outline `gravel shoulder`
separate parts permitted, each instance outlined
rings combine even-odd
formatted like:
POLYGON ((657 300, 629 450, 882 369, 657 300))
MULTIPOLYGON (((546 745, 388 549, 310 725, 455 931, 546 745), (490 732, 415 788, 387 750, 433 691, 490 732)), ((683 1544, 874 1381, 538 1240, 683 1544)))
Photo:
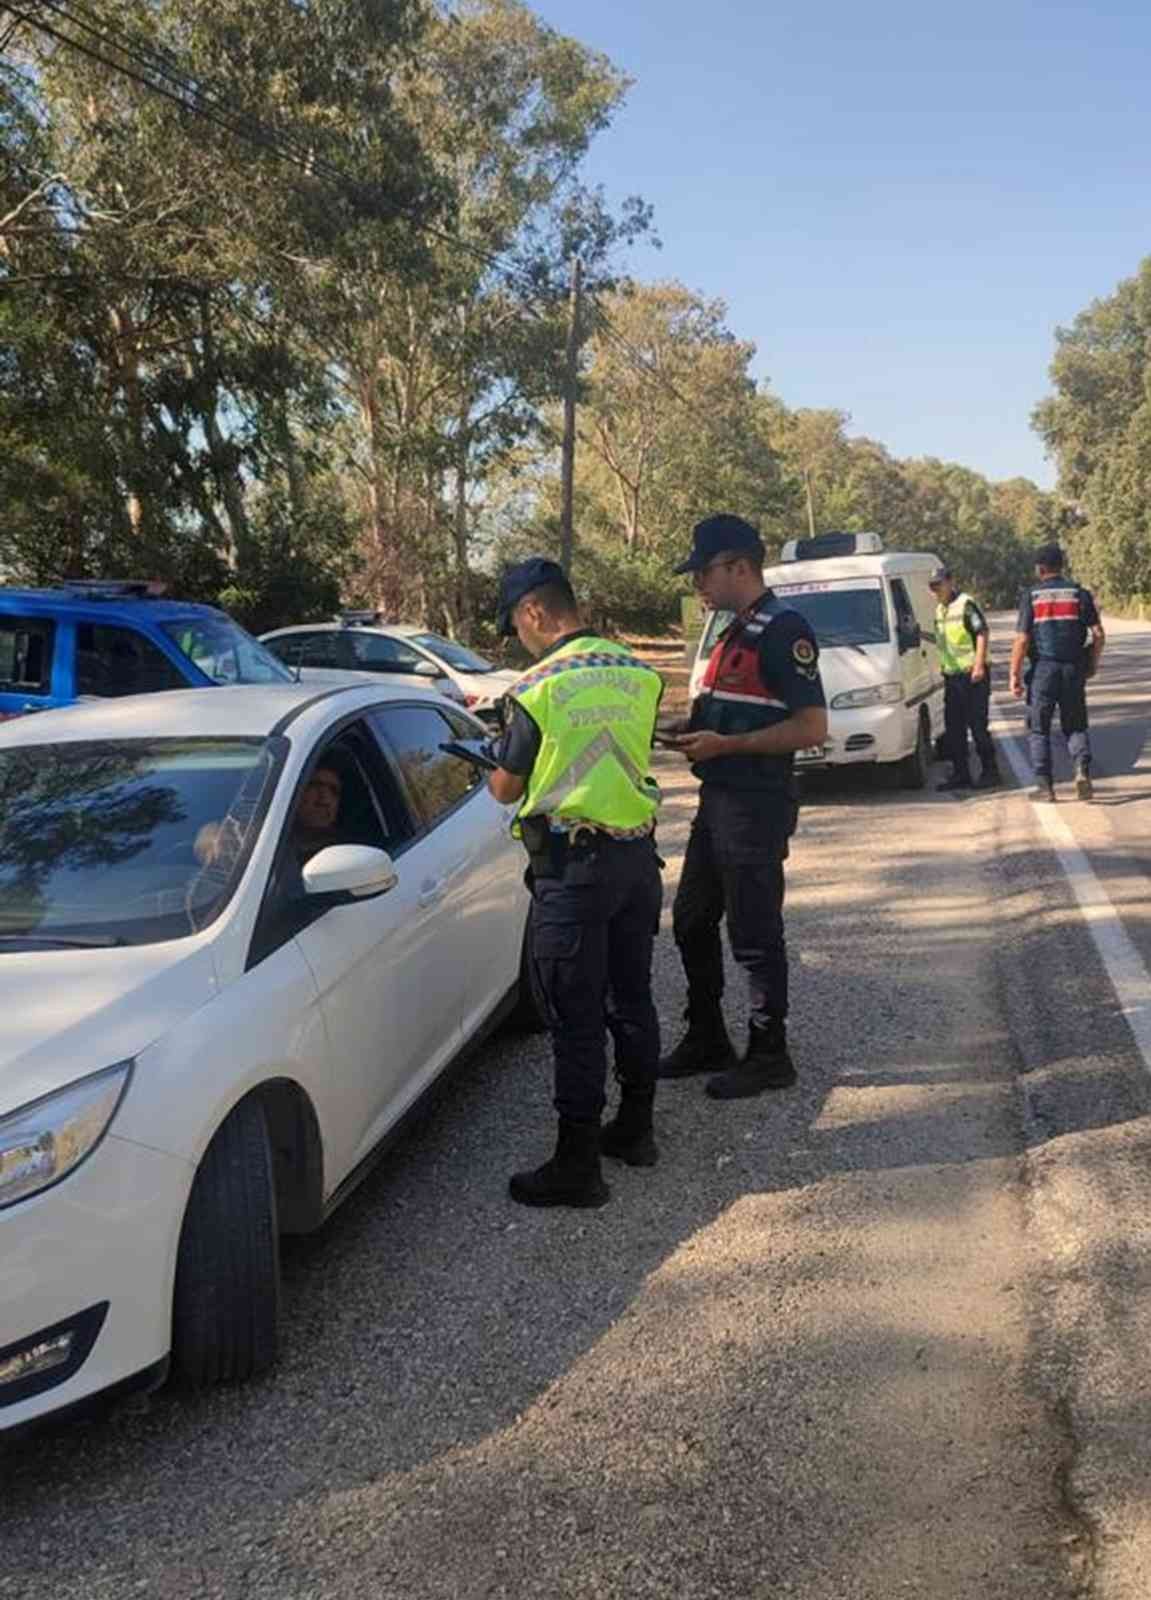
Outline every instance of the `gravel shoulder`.
MULTIPOLYGON (((552 1127, 546 1043, 496 1039, 323 1233, 288 1250, 285 1359, 270 1379, 247 1389, 136 1401, 106 1420, 24 1441, 0 1454, 0 1597, 103 1600, 135 1593, 179 1600, 245 1595, 314 1600, 379 1593, 411 1600, 489 1596, 803 1596, 805 1600, 883 1600, 914 1593, 940 1600, 1054 1600, 1081 1593, 1093 1541, 1068 1486, 1072 1439, 1050 1379, 1049 1290, 1034 1240, 1031 1106, 1020 1098, 1018 1040, 1009 1020, 1001 938, 1001 816, 1018 798, 909 796, 858 779, 816 786, 794 849, 789 892, 796 1000, 793 1034, 801 1086, 778 1097, 716 1106, 695 1081, 668 1086, 657 1111, 664 1159, 652 1172, 612 1168, 613 1203, 597 1214, 524 1214, 504 1198, 507 1171, 546 1150, 552 1127)), ((668 909, 694 799, 692 780, 665 757, 668 909)), ((666 1031, 674 1033, 683 999, 678 963, 666 925, 657 952, 657 993, 666 1031)), ((742 994, 732 981, 732 1025, 742 1018, 742 994)))

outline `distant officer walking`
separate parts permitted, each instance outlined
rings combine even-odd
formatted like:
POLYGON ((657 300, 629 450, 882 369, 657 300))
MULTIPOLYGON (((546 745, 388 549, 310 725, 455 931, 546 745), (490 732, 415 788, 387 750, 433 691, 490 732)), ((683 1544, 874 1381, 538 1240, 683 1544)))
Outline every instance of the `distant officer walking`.
POLYGON ((528 851, 532 897, 531 956, 543 996, 553 1043, 558 1139, 555 1155, 535 1170, 518 1173, 509 1180, 512 1199, 529 1206, 597 1207, 611 1197, 601 1173, 600 1151, 636 1167, 652 1166, 657 1159, 652 1117, 659 1056, 659 1025, 651 993, 651 956, 662 907, 662 885, 653 837, 659 790, 650 772, 652 739, 662 688, 661 676, 621 646, 583 628, 569 581, 557 563, 536 557, 508 570, 501 584, 499 622, 503 635, 514 633, 537 661, 509 692, 509 723, 493 754, 500 766, 488 779, 492 794, 503 804, 521 801, 515 826, 528 851), (611 1031, 621 1094, 617 1116, 604 1128, 607 1030, 611 1031))
POLYGON ((788 963, 783 921, 784 865, 798 816, 792 757, 797 749, 822 745, 828 726, 815 637, 807 621, 764 586, 762 541, 756 529, 738 517, 719 514, 695 526, 691 554, 676 572, 689 573, 708 608, 736 613, 711 653, 700 693, 674 743, 687 756, 702 787, 674 907, 674 934, 688 981, 687 1032, 661 1066, 661 1076, 671 1079, 708 1071, 707 1095, 719 1099, 743 1098, 794 1084, 797 1075, 787 1046, 788 963), (733 956, 747 973, 750 993, 750 1026, 746 1054, 736 1061, 722 1016, 724 968, 719 926, 725 917, 733 956))
POLYGON ((1085 682, 1097 671, 1106 638, 1092 592, 1065 576, 1063 550, 1056 544, 1047 544, 1036 550, 1036 580, 1021 593, 1010 671, 1011 691, 1016 698, 1024 697, 1023 668, 1029 653, 1032 660, 1028 718, 1031 760, 1036 781, 1030 795, 1039 802, 1054 802, 1051 729, 1056 707, 1074 770, 1077 796, 1082 800, 1092 799, 1091 755, 1085 682))
POLYGON ((951 570, 942 565, 933 571, 929 584, 937 601, 935 635, 944 682, 945 747, 952 767, 951 776, 937 787, 943 791, 973 788, 969 759, 968 732, 980 759, 980 776, 975 787, 986 789, 995 787, 1001 782, 994 747, 988 728, 990 690, 989 631, 984 612, 970 595, 958 589, 951 570))

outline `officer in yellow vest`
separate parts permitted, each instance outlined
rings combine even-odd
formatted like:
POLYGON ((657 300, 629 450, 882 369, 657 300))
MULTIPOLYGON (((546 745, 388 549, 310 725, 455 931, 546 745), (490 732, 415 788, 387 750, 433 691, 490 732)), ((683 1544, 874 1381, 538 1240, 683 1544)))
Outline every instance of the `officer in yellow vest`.
POLYGON ((515 633, 536 662, 509 692, 507 725, 492 755, 498 764, 488 783, 500 803, 520 803, 514 827, 527 848, 532 897, 531 953, 553 1041, 558 1139, 555 1155, 538 1168, 510 1178, 511 1198, 530 1206, 600 1207, 611 1196, 601 1174, 600 1152, 641 1168, 654 1165, 658 1157, 652 1118, 659 1054, 659 1027, 651 992, 651 959, 661 911, 662 886, 653 836, 659 791, 650 771, 650 754, 663 680, 628 650, 583 628, 570 583, 556 562, 536 557, 511 568, 502 579, 499 619, 502 634, 515 633), (606 1032, 611 1031, 621 1101, 615 1118, 601 1129, 606 1080, 606 1032))
POLYGON ((935 632, 944 684, 945 746, 952 768, 951 776, 937 787, 944 791, 996 787, 1000 781, 996 755, 988 726, 990 687, 990 671, 988 659, 989 631, 984 613, 971 596, 959 590, 949 569, 940 565, 928 580, 937 602, 935 632), (968 730, 980 759, 981 769, 978 781, 974 786, 969 765, 968 730))

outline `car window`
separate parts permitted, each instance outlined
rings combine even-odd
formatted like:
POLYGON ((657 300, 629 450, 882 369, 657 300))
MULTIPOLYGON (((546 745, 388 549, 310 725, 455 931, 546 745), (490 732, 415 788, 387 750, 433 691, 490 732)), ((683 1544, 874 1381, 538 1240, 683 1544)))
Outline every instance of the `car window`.
POLYGON ((336 629, 314 631, 285 636, 269 643, 281 661, 292 668, 303 667, 351 670, 355 664, 346 636, 336 629))
POLYGON ((383 708, 371 714, 369 719, 375 731, 401 772, 419 825, 428 828, 477 788, 481 776, 472 764, 441 750, 443 743, 458 736, 444 715, 434 707, 396 705, 383 708))
POLYGON ((52 658, 55 630, 54 622, 8 616, 0 617, 0 691, 10 691, 28 694, 46 694, 50 692, 52 658))
POLYGON ((76 691, 78 695, 113 697, 190 687, 188 682, 158 646, 137 630, 119 625, 80 622, 76 626, 76 691))
POLYGON ((917 620, 903 581, 899 579, 893 579, 891 587, 898 628, 902 631, 912 629, 915 625, 917 620))
POLYGON ((255 684, 290 681, 290 675, 281 663, 243 629, 229 618, 221 615, 216 617, 188 618, 164 624, 162 629, 168 637, 208 678, 221 685, 242 683, 255 684))
POLYGON ((320 748, 297 785, 281 835, 253 940, 248 966, 255 965, 330 907, 305 895, 302 870, 311 858, 330 845, 361 844, 395 853, 412 833, 411 821, 393 776, 381 758, 379 748, 362 723, 354 723, 320 748))
POLYGON ((905 586, 902 579, 892 579, 891 585, 893 604, 896 617, 896 628, 901 654, 919 644, 921 631, 905 586))
POLYGON ((278 770, 281 742, 258 739, 203 738, 75 742, 16 746, 0 752, 0 951, 74 944, 150 944, 186 936, 208 925, 232 896, 261 823, 278 770))
POLYGON ((485 674, 495 670, 492 663, 476 653, 455 642, 433 633, 424 633, 413 636, 416 643, 423 646, 429 653, 456 670, 477 674, 485 674))
POLYGON ((488 738, 492 730, 482 721, 470 713, 461 709, 453 708, 442 713, 451 726, 454 737, 471 740, 488 738))
POLYGON ((345 638, 352 651, 354 665, 358 670, 371 671, 412 673, 427 658, 399 640, 384 635, 355 631, 347 634, 345 638))
POLYGON ((879 577, 847 580, 811 580, 792 584, 784 583, 773 585, 773 594, 802 614, 811 627, 821 648, 851 647, 886 643, 890 637, 884 595, 879 577))

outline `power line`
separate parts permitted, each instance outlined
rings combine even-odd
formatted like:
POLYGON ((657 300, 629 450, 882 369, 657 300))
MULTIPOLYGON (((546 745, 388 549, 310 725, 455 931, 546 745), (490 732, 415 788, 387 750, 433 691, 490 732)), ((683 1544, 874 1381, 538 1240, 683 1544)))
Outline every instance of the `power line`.
MULTIPOLYGON (((218 92, 183 69, 172 52, 114 24, 80 0, 25 0, 24 6, 5 0, 0 6, 15 18, 14 28, 22 22, 168 101, 184 112, 200 118, 297 168, 309 177, 378 203, 382 190, 353 176, 292 137, 231 106, 218 92), (46 11, 85 36, 78 39, 46 19, 46 11)), ((558 294, 548 301, 545 314, 535 303, 541 296, 540 286, 484 248, 438 227, 404 207, 390 204, 388 209, 437 242, 466 253, 523 296, 525 310, 540 319, 558 309, 558 294)), ((635 371, 687 408, 691 405, 666 375, 658 370, 621 334, 603 308, 589 296, 590 317, 600 333, 622 353, 635 371)))
POLYGON ((592 315, 604 337, 625 355, 632 367, 686 408, 694 411, 692 404, 679 390, 667 375, 652 365, 616 327, 606 311, 593 301, 591 305, 592 315))
MULTIPOLYGON (((69 6, 57 0, 26 0, 23 8, 13 0, 5 0, 0 7, 54 39, 163 98, 185 112, 199 117, 296 167, 306 175, 378 203, 382 190, 350 175, 300 141, 229 105, 217 92, 182 69, 173 54, 113 24, 94 9, 72 0, 69 6), (36 13, 39 4, 88 38, 76 38, 36 13)), ((466 253, 529 299, 540 298, 539 286, 501 261, 499 257, 413 213, 410 207, 390 203, 387 209, 436 241, 466 253)))

